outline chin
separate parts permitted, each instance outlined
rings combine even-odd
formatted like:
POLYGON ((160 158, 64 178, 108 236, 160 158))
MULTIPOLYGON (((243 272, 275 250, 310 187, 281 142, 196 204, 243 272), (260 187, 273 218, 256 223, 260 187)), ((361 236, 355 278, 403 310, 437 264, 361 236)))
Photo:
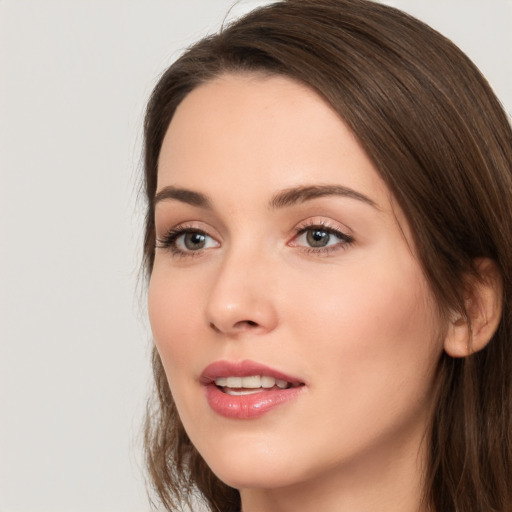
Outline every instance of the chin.
POLYGON ((220 480, 231 487, 238 489, 249 488, 271 488, 287 486, 302 478, 293 453, 297 454, 297 450, 287 449, 283 439, 261 439, 255 440, 253 436, 228 436, 223 439, 220 435, 216 440, 209 443, 205 446, 200 443, 196 447, 210 469, 220 480))
POLYGON ((283 488, 294 484, 301 480, 298 475, 292 475, 281 468, 263 467, 255 467, 255 465, 245 465, 241 466, 235 465, 232 466, 228 465, 217 465, 214 467, 210 467, 216 476, 227 485, 236 489, 262 489, 283 488))

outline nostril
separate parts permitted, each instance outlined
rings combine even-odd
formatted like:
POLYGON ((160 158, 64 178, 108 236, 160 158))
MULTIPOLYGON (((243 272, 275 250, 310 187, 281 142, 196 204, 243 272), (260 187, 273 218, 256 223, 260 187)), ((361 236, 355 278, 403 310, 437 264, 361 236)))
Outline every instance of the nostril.
POLYGON ((210 322, 208 326, 216 332, 221 332, 219 328, 217 326, 216 327, 214 323, 210 322))
POLYGON ((258 327, 260 325, 256 322, 251 320, 244 320, 235 323, 235 324, 225 330, 221 327, 217 326, 214 322, 209 322, 209 328, 218 333, 226 332, 234 330, 234 332, 241 331, 258 327))
POLYGON ((256 322, 251 320, 241 320, 243 321, 236 322, 236 323, 233 327, 237 330, 243 330, 245 329, 258 327, 260 325, 256 322))
POLYGON ((233 334, 242 332, 246 330, 251 330, 259 327, 260 325, 258 322, 250 320, 241 320, 232 325, 223 326, 216 325, 215 322, 209 322, 209 328, 218 333, 229 333, 233 334))

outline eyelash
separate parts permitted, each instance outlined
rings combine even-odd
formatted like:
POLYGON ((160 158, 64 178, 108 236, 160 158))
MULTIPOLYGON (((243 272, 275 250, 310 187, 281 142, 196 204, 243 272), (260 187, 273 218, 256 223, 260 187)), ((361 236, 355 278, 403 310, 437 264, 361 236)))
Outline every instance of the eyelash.
POLYGON ((202 250, 192 251, 184 251, 178 248, 176 244, 179 237, 186 234, 193 234, 193 233, 205 236, 206 237, 213 238, 204 231, 199 229, 185 226, 180 226, 168 230, 162 238, 157 238, 156 248, 169 250, 174 257, 192 257, 200 255, 203 251, 202 250))
MULTIPOLYGON (((339 250, 343 250, 354 243, 353 237, 331 226, 326 222, 311 222, 296 229, 292 241, 287 244, 293 247, 298 247, 304 252, 308 254, 326 255, 339 250), (295 243, 298 238, 309 231, 314 231, 314 230, 323 232, 336 237, 341 241, 335 244, 323 247, 300 246, 295 243)), ((198 234, 213 239, 208 233, 200 229, 184 226, 180 226, 170 229, 162 238, 157 238, 156 248, 169 250, 174 257, 193 257, 201 255, 205 249, 185 251, 177 247, 177 240, 182 236, 188 234, 198 234)))
MULTIPOLYGON (((340 242, 330 246, 322 247, 301 246, 301 249, 308 254, 326 255, 339 250, 344 250, 354 243, 354 238, 351 236, 332 226, 328 222, 322 221, 312 221, 302 226, 297 229, 293 241, 297 240, 302 235, 310 231, 319 231, 327 233, 328 235, 332 235, 340 239, 340 242)), ((293 246, 297 246, 295 243, 293 246)))

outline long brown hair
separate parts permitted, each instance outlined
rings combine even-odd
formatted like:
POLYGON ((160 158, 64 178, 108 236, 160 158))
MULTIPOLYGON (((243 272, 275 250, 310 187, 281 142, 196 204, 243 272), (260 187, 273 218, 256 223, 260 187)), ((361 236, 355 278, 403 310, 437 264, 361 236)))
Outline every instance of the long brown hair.
MULTIPOLYGON (((430 452, 424 490, 427 505, 438 512, 501 512, 512 511, 512 340, 511 336, 512 262, 512 132, 505 113, 484 78, 468 58, 446 38, 419 21, 395 9, 365 0, 285 0, 256 10, 188 49, 162 76, 149 101, 145 122, 145 190, 148 203, 144 249, 145 266, 150 276, 154 257, 155 235, 153 200, 156 192, 158 158, 165 133, 178 104, 193 88, 226 72, 259 72, 285 75, 308 85, 326 99, 357 137, 408 218, 421 263, 442 312, 457 310, 467 318, 462 294, 466 276, 476 273, 475 260, 482 257, 493 259, 503 278, 503 313, 499 328, 486 348, 466 358, 440 357, 437 379, 438 394, 429 435, 430 452)), ((195 492, 215 511, 239 510, 240 494, 217 479, 191 444, 181 425, 157 350, 152 353, 157 398, 148 409, 145 436, 148 470, 159 498, 169 510, 195 492)))

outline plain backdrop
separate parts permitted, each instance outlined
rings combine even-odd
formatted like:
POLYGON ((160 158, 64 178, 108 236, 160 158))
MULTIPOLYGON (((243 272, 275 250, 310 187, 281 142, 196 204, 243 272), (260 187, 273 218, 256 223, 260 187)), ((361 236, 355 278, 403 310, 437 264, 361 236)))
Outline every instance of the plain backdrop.
MULTIPOLYGON (((141 128, 144 104, 158 76, 188 44, 219 26, 234 1, 230 0, 0 0, 0 463, 0 512, 125 512, 148 511, 141 460, 140 425, 150 380, 149 359, 151 336, 145 316, 144 292, 138 286, 143 204, 137 201, 141 148, 141 128)), ((484 72, 508 111, 512 113, 512 0, 388 0, 390 4, 408 11, 434 26, 461 46, 484 72)), ((230 18, 264 2, 242 0, 231 10, 230 18)))

